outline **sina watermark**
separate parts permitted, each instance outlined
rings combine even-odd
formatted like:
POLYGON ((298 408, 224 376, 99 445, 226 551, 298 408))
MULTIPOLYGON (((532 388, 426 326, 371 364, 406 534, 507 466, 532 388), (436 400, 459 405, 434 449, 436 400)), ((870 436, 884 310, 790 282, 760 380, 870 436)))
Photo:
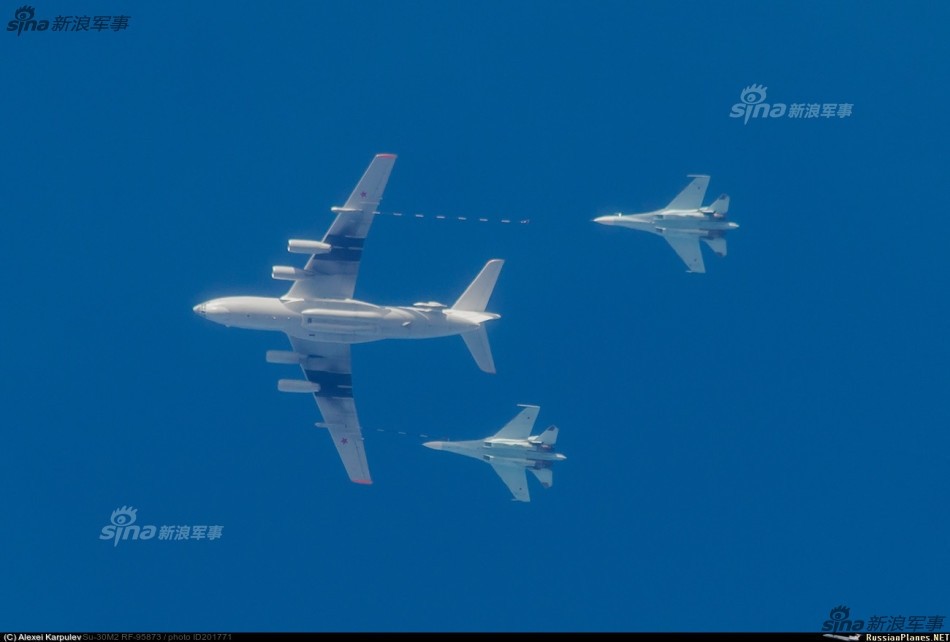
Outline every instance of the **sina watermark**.
POLYGON ((743 89, 740 94, 740 101, 732 106, 729 114, 730 118, 742 118, 745 125, 752 119, 770 119, 789 118, 793 119, 846 118, 852 115, 854 105, 850 103, 786 103, 782 102, 766 103, 767 87, 759 84, 753 84, 743 89))
POLYGON ((865 624, 863 620, 850 620, 850 609, 845 606, 837 606, 829 612, 829 619, 824 622, 822 626, 822 631, 838 632, 841 631, 847 632, 856 631, 861 631, 865 624))
POLYGON ((110 523, 101 529, 100 540, 113 540, 113 547, 117 546, 120 540, 149 540, 153 538, 158 530, 152 525, 141 526, 135 524, 137 517, 137 510, 129 506, 123 506, 111 512, 110 523))
POLYGON ((35 10, 32 6, 23 5, 14 12, 15 19, 8 22, 6 31, 11 32, 15 31, 19 37, 24 31, 46 31, 50 24, 48 20, 34 20, 35 10))
MULTIPOLYGON (((892 633, 931 633, 943 631, 946 615, 872 615, 864 619, 852 618, 850 608, 841 604, 831 609, 826 620, 822 623, 821 631, 826 637, 844 640, 857 640, 861 634, 892 633)), ((949 634, 939 633, 944 637, 931 636, 932 641, 945 640, 949 634)), ((906 636, 902 639, 913 639, 906 636)), ((893 639, 901 639, 896 635, 893 639)))
POLYGON ((33 6, 24 5, 14 11, 14 19, 7 23, 7 32, 15 32, 18 37, 27 32, 85 32, 122 31, 128 29, 131 17, 126 15, 56 15, 52 20, 36 18, 36 10, 33 6))
POLYGON ((220 539, 223 534, 223 525, 164 525, 160 526, 136 524, 138 510, 130 506, 123 506, 111 512, 110 523, 101 528, 99 540, 112 540, 113 547, 117 547, 119 542, 129 540, 135 541, 156 539, 169 541, 198 540, 213 540, 220 539))

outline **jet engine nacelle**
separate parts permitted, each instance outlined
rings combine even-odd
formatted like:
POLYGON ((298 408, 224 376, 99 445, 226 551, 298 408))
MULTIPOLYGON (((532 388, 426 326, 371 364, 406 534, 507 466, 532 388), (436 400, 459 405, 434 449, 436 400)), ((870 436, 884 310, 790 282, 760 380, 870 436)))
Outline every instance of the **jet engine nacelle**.
POLYGON ((308 370, 323 370, 331 365, 327 359, 317 356, 304 356, 292 351, 274 350, 270 350, 266 352, 265 359, 268 363, 274 364, 293 365, 298 365, 308 370))
POLYGON ((287 252, 299 254, 320 254, 329 253, 332 249, 332 245, 323 242, 317 241, 297 239, 289 239, 287 252))
POLYGON ((278 390, 282 392, 297 393, 314 393, 320 391, 320 385, 316 383, 304 380, 288 379, 280 379, 278 382, 278 390))
POLYGON ((266 351, 265 359, 267 363, 276 364, 297 365, 301 362, 300 355, 293 351, 273 350, 266 351))
POLYGON ((295 281, 307 279, 313 275, 313 273, 299 268, 284 266, 273 266, 272 271, 272 278, 278 280, 284 280, 295 281))

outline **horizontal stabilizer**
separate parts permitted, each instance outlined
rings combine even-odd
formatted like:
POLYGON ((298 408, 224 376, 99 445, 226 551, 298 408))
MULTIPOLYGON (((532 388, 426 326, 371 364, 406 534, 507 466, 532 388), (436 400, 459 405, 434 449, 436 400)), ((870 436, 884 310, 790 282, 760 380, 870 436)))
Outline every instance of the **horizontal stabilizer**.
POLYGON ((493 436, 494 438, 517 439, 527 439, 532 430, 540 409, 540 406, 525 405, 518 415, 511 420, 497 433, 493 436))
POLYGON ((474 279, 452 307, 453 310, 480 312, 484 312, 494 288, 504 261, 499 259, 494 259, 487 262, 476 278, 474 279))
POLYGON ((551 468, 532 468, 531 471, 540 482, 544 488, 549 488, 553 486, 553 472, 551 468))
POLYGON ((461 336, 466 345, 480 369, 485 372, 494 374, 496 371, 486 330, 483 325, 473 331, 462 333, 461 336))
POLYGON ((727 250, 727 243, 725 237, 719 236, 721 237, 709 238, 703 238, 703 241, 718 255, 723 257, 726 256, 727 250))

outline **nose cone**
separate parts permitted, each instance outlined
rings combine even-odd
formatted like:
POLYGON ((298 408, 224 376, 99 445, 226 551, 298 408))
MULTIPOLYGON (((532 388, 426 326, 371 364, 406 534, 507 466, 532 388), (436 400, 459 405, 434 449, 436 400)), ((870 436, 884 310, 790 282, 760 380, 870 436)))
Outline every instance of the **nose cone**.
POLYGON ((426 442, 421 445, 431 449, 438 450, 444 450, 444 442, 438 441, 433 441, 429 442, 426 442))
POLYGON ((592 220, 594 222, 606 225, 613 225, 621 216, 614 214, 616 215, 607 215, 598 217, 592 220))
POLYGON ((230 312, 228 308, 220 304, 212 302, 204 302, 193 307, 193 312, 205 318, 212 320, 219 319, 230 312))

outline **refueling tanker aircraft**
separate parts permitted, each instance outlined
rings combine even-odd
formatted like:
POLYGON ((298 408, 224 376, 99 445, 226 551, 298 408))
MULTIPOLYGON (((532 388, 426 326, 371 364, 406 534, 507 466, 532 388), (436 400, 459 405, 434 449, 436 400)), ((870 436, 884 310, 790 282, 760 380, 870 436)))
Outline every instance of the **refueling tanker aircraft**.
POLYGON ((530 470, 546 489, 553 485, 553 473, 551 466, 554 462, 566 460, 566 456, 554 451, 559 429, 552 425, 538 435, 529 436, 541 407, 530 405, 520 405, 524 409, 497 433, 485 439, 466 441, 433 441, 424 443, 424 447, 460 454, 488 462, 509 488, 515 501, 530 502, 525 470, 530 470))
POLYGON ((451 308, 435 301, 397 307, 380 306, 352 299, 364 244, 396 157, 391 154, 377 154, 343 207, 332 207, 337 216, 321 241, 290 239, 288 252, 310 255, 304 268, 273 266, 272 278, 294 282, 286 294, 279 298, 244 296, 217 298, 194 306, 194 313, 224 326, 284 332, 288 336, 292 351, 267 351, 265 360, 270 363, 300 365, 306 379, 282 379, 277 382, 279 391, 313 394, 324 421, 316 426, 327 428, 351 481, 362 484, 372 483, 353 397, 350 345, 390 338, 413 339, 461 335, 480 369, 490 373, 496 372, 484 324, 501 316, 485 310, 504 261, 490 260, 451 308))
POLYGON ((705 271, 699 240, 702 239, 718 256, 725 256, 727 252, 726 233, 739 227, 736 223, 725 220, 729 205, 729 196, 724 194, 709 206, 701 207, 710 177, 706 175, 689 175, 693 180, 663 209, 641 214, 615 214, 595 218, 594 222, 654 233, 664 237, 682 260, 686 263, 689 272, 701 273, 705 271))

